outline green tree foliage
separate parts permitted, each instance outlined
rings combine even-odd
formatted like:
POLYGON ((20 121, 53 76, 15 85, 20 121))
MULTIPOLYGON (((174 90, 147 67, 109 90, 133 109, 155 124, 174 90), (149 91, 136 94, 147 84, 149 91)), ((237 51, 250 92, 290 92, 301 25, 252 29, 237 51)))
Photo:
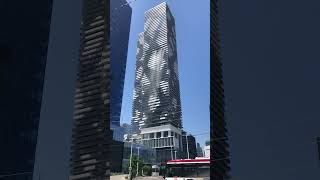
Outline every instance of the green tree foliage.
MULTIPOLYGON (((136 176, 137 171, 137 164, 139 168, 138 169, 139 169, 138 172, 138 176, 141 176, 142 174, 142 169, 144 165, 144 164, 141 158, 137 158, 139 157, 136 155, 132 155, 132 161, 131 159, 132 163, 131 165, 132 169, 132 175, 135 176, 136 176)), ((129 172, 130 162, 130 160, 127 165, 128 172, 129 172)))
POLYGON ((143 170, 143 174, 147 176, 151 176, 152 174, 152 167, 149 165, 144 165, 142 169, 143 170))

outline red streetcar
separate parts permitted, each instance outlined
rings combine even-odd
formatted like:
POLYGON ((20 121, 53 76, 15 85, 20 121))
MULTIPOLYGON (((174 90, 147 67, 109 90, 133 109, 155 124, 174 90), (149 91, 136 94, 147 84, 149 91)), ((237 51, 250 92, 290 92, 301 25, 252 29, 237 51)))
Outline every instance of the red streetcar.
POLYGON ((168 180, 209 180, 210 178, 210 159, 208 158, 198 158, 194 159, 188 159, 172 160, 167 162, 166 167, 166 172, 165 179, 168 180))

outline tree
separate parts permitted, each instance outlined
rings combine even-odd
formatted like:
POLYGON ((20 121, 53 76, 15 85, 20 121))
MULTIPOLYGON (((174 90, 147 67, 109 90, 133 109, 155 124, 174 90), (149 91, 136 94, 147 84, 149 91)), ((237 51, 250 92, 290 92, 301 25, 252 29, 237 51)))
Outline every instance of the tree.
POLYGON ((149 165, 144 165, 142 169, 143 170, 143 174, 149 176, 153 175, 152 174, 152 167, 149 165))
MULTIPOLYGON (((137 163, 139 168, 138 172, 139 170, 138 175, 141 176, 142 174, 142 169, 144 165, 144 164, 141 158, 137 158, 139 157, 136 155, 132 155, 131 165, 132 169, 132 176, 136 176, 137 170, 137 163)), ((127 168, 129 171, 130 164, 130 160, 129 158, 129 163, 127 164, 127 168)))

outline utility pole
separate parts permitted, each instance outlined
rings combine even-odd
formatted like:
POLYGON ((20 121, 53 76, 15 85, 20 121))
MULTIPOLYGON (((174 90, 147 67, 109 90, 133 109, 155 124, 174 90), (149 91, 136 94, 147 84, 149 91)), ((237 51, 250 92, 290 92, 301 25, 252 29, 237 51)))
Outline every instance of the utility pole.
POLYGON ((173 146, 171 144, 171 158, 173 161, 173 151, 172 150, 173 146))
POLYGON ((137 167, 136 178, 138 176, 139 164, 139 151, 140 147, 137 147, 138 151, 138 156, 137 167))
POLYGON ((175 150, 175 159, 177 159, 176 153, 178 152, 175 150))
POLYGON ((130 162, 129 169, 129 179, 131 180, 132 178, 132 156, 133 142, 133 138, 131 138, 131 151, 130 156, 130 160, 129 164, 130 162))
POLYGON ((188 159, 190 159, 189 154, 189 149, 188 142, 187 135, 186 133, 186 137, 187 151, 187 155, 188 159))

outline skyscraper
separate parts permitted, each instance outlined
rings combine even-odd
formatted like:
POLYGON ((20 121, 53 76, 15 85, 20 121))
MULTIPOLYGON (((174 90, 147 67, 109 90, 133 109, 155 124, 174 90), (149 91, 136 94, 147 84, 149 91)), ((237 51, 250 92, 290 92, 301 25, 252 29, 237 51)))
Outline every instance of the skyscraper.
POLYGON ((110 146, 112 138, 112 132, 110 129, 110 94, 111 90, 110 73, 110 44, 109 27, 110 29, 109 19, 110 5, 108 0, 83 0, 82 20, 80 52, 77 83, 75 96, 74 119, 74 126, 72 136, 71 159, 71 171, 70 179, 74 180, 79 179, 106 179, 110 174, 110 146))
POLYGON ((142 81, 141 83, 142 77, 142 71, 143 69, 142 64, 143 58, 142 60, 143 54, 143 42, 144 36, 143 32, 138 35, 137 49, 136 56, 136 61, 135 80, 134 84, 133 101, 132 118, 131 129, 131 133, 135 134, 139 134, 140 132, 141 127, 144 123, 142 120, 142 93, 142 81))
POLYGON ((178 72, 177 51, 176 44, 175 21, 167 4, 164 2, 147 11, 145 14, 144 32, 139 34, 138 40, 136 70, 136 76, 134 93, 133 112, 132 124, 133 126, 133 133, 140 134, 142 138, 142 142, 146 145, 157 149, 157 155, 158 161, 165 161, 172 158, 172 153, 173 149, 181 149, 181 130, 182 126, 181 117, 181 108, 178 72))
POLYGON ((127 3, 126 0, 110 0, 110 23, 111 61, 111 81, 110 114, 110 119, 111 127, 115 134, 121 134, 120 127, 120 119, 123 90, 125 75, 127 56, 128 45, 130 29, 132 9, 129 5, 124 5, 127 3))
POLYGON ((211 154, 211 179, 219 180, 223 180, 229 178, 228 173, 230 169, 229 164, 230 163, 228 150, 229 146, 227 140, 227 133, 225 117, 224 102, 223 77, 222 79, 222 66, 220 54, 219 42, 217 8, 217 0, 210 1, 210 50, 211 54, 210 67, 211 70, 210 75, 210 91, 211 95, 210 104, 210 129, 211 147, 212 145, 210 156, 211 154))
POLYGON ((203 151, 199 143, 197 143, 197 157, 203 157, 203 151))
POLYGON ((0 133, 0 140, 1 144, 0 153, 0 179, 11 180, 19 179, 30 180, 32 179, 35 160, 35 156, 42 98, 43 87, 44 81, 51 20, 52 6, 52 0, 42 0, 32 2, 24 1, 17 2, 9 0, 2 0, 0 3, 0 20, 2 24, 0 31, 0 114, 1 118, 0 133))
POLYGON ((193 159, 196 157, 197 157, 197 152, 196 141, 194 136, 190 134, 188 136, 187 134, 184 130, 182 133, 183 138, 182 136, 183 155, 183 158, 188 159, 186 158, 193 159))

